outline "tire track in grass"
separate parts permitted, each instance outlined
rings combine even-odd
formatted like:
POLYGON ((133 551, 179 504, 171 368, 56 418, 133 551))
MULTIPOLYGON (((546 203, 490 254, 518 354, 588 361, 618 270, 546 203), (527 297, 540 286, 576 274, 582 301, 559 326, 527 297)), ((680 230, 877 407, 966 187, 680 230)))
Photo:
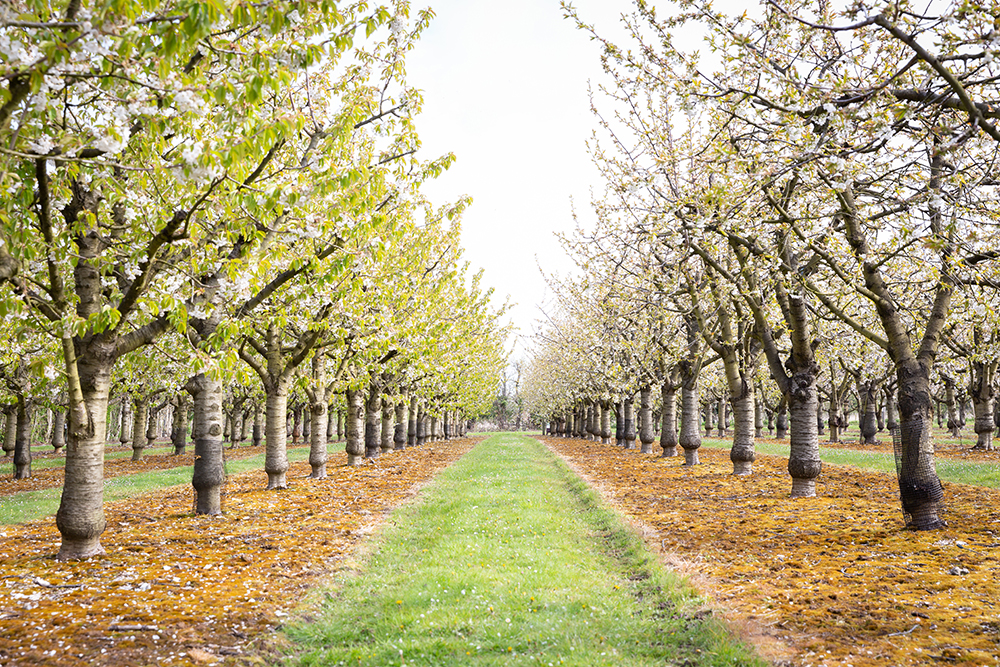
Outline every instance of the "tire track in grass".
POLYGON ((743 665, 762 664, 731 638, 719 621, 702 611, 691 588, 661 567, 655 557, 617 515, 601 504, 596 494, 537 440, 513 435, 492 436, 442 473, 417 504, 396 511, 359 573, 347 579, 306 610, 263 652, 269 659, 297 665, 500 665, 743 665))

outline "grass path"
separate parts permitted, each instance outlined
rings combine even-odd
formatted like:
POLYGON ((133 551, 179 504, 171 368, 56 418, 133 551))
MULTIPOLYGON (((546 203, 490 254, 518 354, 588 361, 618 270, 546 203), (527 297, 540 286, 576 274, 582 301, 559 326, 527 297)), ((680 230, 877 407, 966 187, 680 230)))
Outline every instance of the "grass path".
POLYGON ((761 665, 745 648, 736 644, 717 620, 699 610, 692 590, 661 567, 639 538, 599 501, 597 495, 536 439, 506 434, 491 437, 438 476, 420 503, 399 509, 378 539, 360 574, 347 579, 338 590, 325 592, 307 616, 287 626, 277 649, 290 664, 307 665, 761 665))

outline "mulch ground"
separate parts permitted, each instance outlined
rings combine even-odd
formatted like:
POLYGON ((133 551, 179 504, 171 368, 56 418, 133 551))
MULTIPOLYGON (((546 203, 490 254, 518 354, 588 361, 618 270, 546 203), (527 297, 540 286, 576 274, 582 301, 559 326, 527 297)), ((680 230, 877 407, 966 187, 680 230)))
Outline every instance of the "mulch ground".
POLYGON ((53 518, 0 528, 0 666, 12 666, 155 665, 185 666, 234 661, 252 640, 276 628, 309 588, 338 570, 352 567, 351 554, 360 540, 376 528, 387 512, 413 496, 421 485, 472 447, 473 440, 457 440, 386 454, 357 467, 347 467, 344 452, 331 453, 328 480, 308 480, 309 465, 293 462, 288 474, 291 489, 267 492, 262 471, 231 476, 224 495, 224 515, 217 517, 193 516, 191 489, 182 485, 106 506, 107 528, 101 541, 108 554, 81 562, 62 563, 55 561, 60 539, 53 518))
POLYGON ((752 477, 734 477, 727 450, 701 449, 702 466, 682 468, 683 457, 666 459, 581 440, 543 438, 546 443, 603 492, 614 505, 641 526, 648 540, 658 546, 668 563, 690 575, 695 585, 723 610, 736 627, 777 664, 870 667, 890 665, 1000 665, 1000 491, 956 484, 946 484, 946 529, 926 532, 905 531, 894 476, 825 464, 817 485, 817 498, 791 500, 785 458, 758 455, 752 477))

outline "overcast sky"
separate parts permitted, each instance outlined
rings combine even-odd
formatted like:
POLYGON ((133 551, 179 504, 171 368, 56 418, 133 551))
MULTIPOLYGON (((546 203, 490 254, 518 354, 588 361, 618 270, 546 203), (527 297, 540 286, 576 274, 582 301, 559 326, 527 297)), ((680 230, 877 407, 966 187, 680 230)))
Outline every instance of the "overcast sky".
MULTIPOLYGON (((501 304, 507 294, 516 305, 510 315, 522 336, 530 336, 534 322, 543 316, 539 306, 551 301, 539 268, 564 273, 572 269, 553 233, 573 230, 571 197, 584 225, 590 220, 590 187, 601 187, 585 145, 595 124, 589 109, 588 81, 600 78, 599 48, 561 14, 558 0, 424 0, 437 14, 407 63, 410 83, 424 91, 425 111, 416 119, 425 158, 454 151, 458 160, 451 169, 424 189, 436 204, 468 194, 475 200, 463 219, 463 243, 469 263, 485 270, 484 283, 495 288, 501 304)), ((585 21, 615 27, 618 15, 632 4, 626 0, 578 0, 574 3, 585 21)))

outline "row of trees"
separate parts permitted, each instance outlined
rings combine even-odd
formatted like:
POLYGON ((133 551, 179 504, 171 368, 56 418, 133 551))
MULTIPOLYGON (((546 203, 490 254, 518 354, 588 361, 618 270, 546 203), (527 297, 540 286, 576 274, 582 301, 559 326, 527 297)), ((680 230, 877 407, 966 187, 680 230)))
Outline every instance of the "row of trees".
MULTIPOLYGON (((36 0, 0 9, 0 255, 0 308, 6 342, 3 378, 14 402, 42 401, 66 409, 66 470, 57 524, 63 538, 59 558, 82 558, 101 552, 104 451, 111 394, 143 404, 159 390, 181 403, 189 396, 196 461, 193 483, 199 512, 218 512, 225 406, 260 391, 265 401, 268 488, 285 487, 287 402, 297 387, 308 399, 314 434, 324 430, 332 397, 343 393, 355 424, 367 395, 370 415, 385 397, 400 414, 475 415, 487 407, 503 365, 504 329, 486 291, 461 259, 460 220, 467 199, 436 207, 421 194, 421 185, 447 168, 453 157, 422 160, 414 121, 422 99, 406 78, 405 57, 433 15, 427 10, 411 16, 408 1, 388 3, 266 0, 262 2, 70 0, 61 7, 36 0)), ((365 455, 354 439, 347 440, 351 464, 365 455)))
POLYGON ((862 1, 840 9, 824 2, 770 0, 752 14, 726 15, 704 0, 680 0, 664 16, 643 0, 622 21, 631 43, 614 43, 565 4, 566 14, 598 42, 609 83, 593 109, 603 133, 590 147, 608 187, 596 203, 597 229, 565 239, 582 275, 557 283, 562 310, 540 334, 527 388, 535 410, 566 422, 584 401, 603 406, 625 398, 623 424, 629 425, 631 394, 661 387, 665 434, 677 391, 681 394, 679 445, 696 453, 699 384, 703 369, 718 363, 734 415, 733 472, 749 473, 754 456, 755 397, 773 390, 788 410, 792 496, 813 495, 821 466, 818 448, 821 386, 828 400, 831 430, 842 428, 840 404, 849 385, 863 388, 865 412, 873 414, 880 392, 893 404, 887 414, 898 426, 900 495, 912 528, 936 528, 943 491, 935 470, 931 432, 935 392, 954 395, 957 368, 966 368, 980 448, 990 448, 994 422, 998 256, 996 170, 1000 133, 996 128, 1000 42, 996 6, 956 1, 932 16, 903 2, 873 7, 862 1), (693 34, 705 36, 698 49, 685 47, 693 34))

